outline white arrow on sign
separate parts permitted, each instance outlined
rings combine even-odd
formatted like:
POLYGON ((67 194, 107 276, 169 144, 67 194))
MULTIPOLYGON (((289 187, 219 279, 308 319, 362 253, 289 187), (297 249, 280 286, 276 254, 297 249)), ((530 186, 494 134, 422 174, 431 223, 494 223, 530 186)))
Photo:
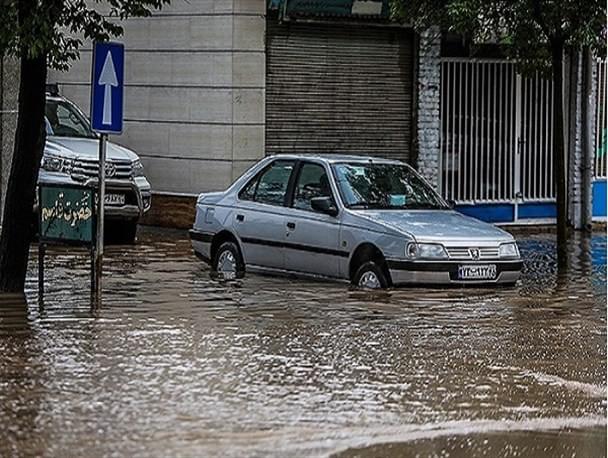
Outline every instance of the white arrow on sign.
POLYGON ((108 51, 98 82, 99 86, 104 86, 104 94, 103 111, 102 124, 107 125, 112 125, 112 105, 111 88, 119 86, 114 65, 111 51, 108 51))

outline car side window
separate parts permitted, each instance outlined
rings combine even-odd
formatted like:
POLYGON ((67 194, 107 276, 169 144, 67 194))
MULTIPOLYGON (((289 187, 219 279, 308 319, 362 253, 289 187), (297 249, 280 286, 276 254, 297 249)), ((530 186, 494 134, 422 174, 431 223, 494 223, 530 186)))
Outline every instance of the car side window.
POLYGON ((246 200, 272 205, 283 205, 289 181, 295 162, 291 161, 277 160, 268 167, 246 185, 239 194, 239 199, 246 200))
POLYGON ((259 174, 253 179, 240 191, 239 196, 241 200, 253 201, 255 197, 255 193, 259 180, 259 174))
POLYGON ((318 197, 331 197, 332 195, 328 177, 325 169, 322 165, 311 163, 303 163, 295 186, 294 193, 293 207, 304 210, 313 211, 311 204, 311 199, 318 197))

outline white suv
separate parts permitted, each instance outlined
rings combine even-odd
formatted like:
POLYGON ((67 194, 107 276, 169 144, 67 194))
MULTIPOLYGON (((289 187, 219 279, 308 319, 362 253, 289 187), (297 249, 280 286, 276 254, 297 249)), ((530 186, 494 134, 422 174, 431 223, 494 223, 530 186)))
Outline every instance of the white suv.
MULTIPOLYGON (((74 103, 52 91, 47 93, 45 118, 47 138, 38 179, 39 184, 52 183, 94 185, 97 181, 99 146, 99 137, 91 128, 88 119, 74 103)), ((107 142, 106 173, 106 190, 104 211, 109 223, 119 223, 120 239, 131 244, 135 239, 138 220, 151 206, 151 187, 145 176, 142 164, 139 158, 133 151, 111 142, 107 142)))

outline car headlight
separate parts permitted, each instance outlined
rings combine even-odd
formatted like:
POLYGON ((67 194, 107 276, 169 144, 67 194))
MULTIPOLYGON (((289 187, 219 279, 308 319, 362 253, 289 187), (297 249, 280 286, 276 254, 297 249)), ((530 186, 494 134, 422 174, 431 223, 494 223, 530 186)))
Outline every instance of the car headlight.
POLYGON ((447 259, 448 257, 447 253, 444 248, 441 244, 423 243, 418 243, 410 242, 406 247, 406 257, 413 259, 447 259))
POLYGON ((504 243, 499 246, 499 258, 519 258, 519 251, 516 242, 511 242, 509 243, 504 243))
POLYGON ((71 174, 73 166, 73 161, 74 160, 58 156, 50 155, 44 155, 42 161, 41 168, 47 171, 67 174, 71 174))
POLYGON ((135 177, 139 177, 144 176, 144 169, 143 165, 140 160, 135 160, 132 164, 132 176, 135 177))

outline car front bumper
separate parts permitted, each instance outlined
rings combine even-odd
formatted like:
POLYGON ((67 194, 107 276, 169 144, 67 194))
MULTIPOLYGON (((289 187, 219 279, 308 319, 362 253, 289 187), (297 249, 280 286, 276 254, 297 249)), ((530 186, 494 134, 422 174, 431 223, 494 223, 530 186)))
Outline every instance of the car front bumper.
POLYGON ((438 261, 417 261, 389 260, 388 265, 393 285, 409 284, 440 285, 481 285, 504 284, 513 284, 519 279, 523 263, 521 260, 505 260, 472 262, 438 261), (469 279, 463 280, 458 277, 459 265, 482 265, 492 264, 496 266, 496 277, 491 279, 469 279))

